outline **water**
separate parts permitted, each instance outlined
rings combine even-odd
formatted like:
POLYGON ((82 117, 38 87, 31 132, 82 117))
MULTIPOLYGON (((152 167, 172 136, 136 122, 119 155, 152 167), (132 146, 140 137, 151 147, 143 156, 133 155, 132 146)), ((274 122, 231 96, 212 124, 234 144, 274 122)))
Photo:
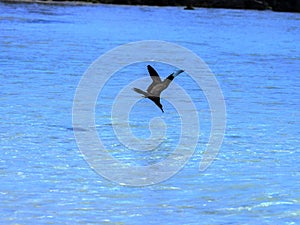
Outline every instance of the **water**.
MULTIPOLYGON (((0 131, 1 143, 0 192, 1 224, 197 224, 300 224, 299 114, 300 60, 299 52, 300 14, 218 9, 198 9, 194 11, 185 11, 180 8, 160 7, 95 5, 89 6, 66 6, 27 4, 1 4, 0 9, 1 76, 0 89, 0 131), (151 186, 136 188, 118 185, 101 177, 90 168, 78 150, 72 129, 72 107, 75 91, 83 73, 96 58, 112 48, 125 43, 149 39, 163 40, 176 43, 192 50, 206 62, 214 73, 223 91, 227 109, 227 127, 224 142, 214 163, 204 172, 198 172, 198 164, 209 135, 209 108, 204 96, 194 96, 199 111, 201 127, 201 137, 195 153, 184 169, 167 181, 151 186)), ((122 148, 110 138, 109 123, 107 129, 108 143, 118 158, 128 162, 127 153, 122 156, 122 148)), ((137 112, 142 108, 153 112, 153 116, 161 115, 148 101, 142 101, 133 109, 137 112)), ((97 124, 108 122, 107 111, 97 108, 97 124)), ((132 72, 134 77, 139 77, 145 65, 139 64, 126 69, 132 72)), ((193 92, 187 75, 180 77, 183 86, 193 92)), ((156 155, 150 152, 150 159, 159 160, 165 156, 165 151, 158 151, 156 155)), ((169 114, 175 119, 174 130, 179 124, 171 106, 165 103, 169 114)), ((174 146, 179 133, 175 132, 172 137, 165 149, 174 146)), ((167 66, 156 63, 157 69, 166 75, 169 71, 167 66)), ((124 77, 118 87, 122 88, 132 77, 124 77)), ((116 90, 106 88, 107 97, 116 90)), ((149 134, 148 130, 144 129, 142 135, 149 134)), ((164 114, 161 118, 168 120, 168 115, 164 114)), ((118 85, 112 78, 111 84, 118 85)), ((135 121, 142 121, 141 116, 135 121)))

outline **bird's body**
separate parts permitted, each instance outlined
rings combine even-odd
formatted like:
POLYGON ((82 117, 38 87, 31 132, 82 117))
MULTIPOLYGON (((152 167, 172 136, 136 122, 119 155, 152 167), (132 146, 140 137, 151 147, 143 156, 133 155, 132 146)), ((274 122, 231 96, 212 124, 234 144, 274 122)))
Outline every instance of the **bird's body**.
POLYGON ((176 76, 183 72, 183 70, 179 70, 174 73, 170 74, 166 79, 162 81, 157 73, 154 68, 149 65, 148 64, 147 68, 150 75, 152 79, 152 83, 148 87, 146 92, 140 89, 136 88, 132 89, 135 91, 140 94, 144 95, 144 97, 148 98, 154 102, 161 110, 164 113, 163 108, 160 102, 160 95, 163 90, 165 90, 176 76))

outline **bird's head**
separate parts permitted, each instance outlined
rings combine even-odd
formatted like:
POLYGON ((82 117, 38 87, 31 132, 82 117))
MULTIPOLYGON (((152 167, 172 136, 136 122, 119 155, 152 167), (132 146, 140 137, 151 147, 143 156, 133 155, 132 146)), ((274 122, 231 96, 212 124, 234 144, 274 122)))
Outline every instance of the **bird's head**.
POLYGON ((160 98, 155 96, 148 96, 148 98, 152 100, 161 110, 163 112, 164 112, 162 104, 160 102, 160 98))
POLYGON ((162 112, 164 113, 164 112, 162 104, 159 103, 158 105, 162 112))

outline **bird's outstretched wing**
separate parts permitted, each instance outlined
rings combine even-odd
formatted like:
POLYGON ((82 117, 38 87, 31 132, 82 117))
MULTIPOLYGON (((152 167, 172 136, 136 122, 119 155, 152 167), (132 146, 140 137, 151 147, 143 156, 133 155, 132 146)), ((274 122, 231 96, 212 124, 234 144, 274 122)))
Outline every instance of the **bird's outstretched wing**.
POLYGON ((183 70, 177 70, 176 72, 169 75, 163 82, 163 83, 165 86, 165 88, 167 88, 174 78, 183 72, 185 71, 183 70))
POLYGON ((147 68, 150 75, 153 81, 154 82, 158 83, 162 81, 161 80, 158 73, 156 71, 152 66, 148 65, 147 68))
POLYGON ((170 74, 163 82, 163 83, 166 87, 167 88, 174 78, 174 73, 170 74))
POLYGON ((158 74, 154 68, 152 66, 148 65, 147 68, 149 73, 152 80, 152 81, 151 85, 147 88, 147 92, 149 92, 150 93, 154 86, 157 84, 162 82, 158 74))

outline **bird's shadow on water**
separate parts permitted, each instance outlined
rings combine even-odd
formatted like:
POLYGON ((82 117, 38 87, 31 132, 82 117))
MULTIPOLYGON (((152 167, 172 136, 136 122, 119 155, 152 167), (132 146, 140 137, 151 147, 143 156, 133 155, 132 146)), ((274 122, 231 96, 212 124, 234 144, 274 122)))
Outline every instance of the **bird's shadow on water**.
POLYGON ((67 127, 66 130, 68 131, 72 131, 75 132, 73 131, 80 132, 84 132, 89 131, 87 129, 79 127, 67 127))

